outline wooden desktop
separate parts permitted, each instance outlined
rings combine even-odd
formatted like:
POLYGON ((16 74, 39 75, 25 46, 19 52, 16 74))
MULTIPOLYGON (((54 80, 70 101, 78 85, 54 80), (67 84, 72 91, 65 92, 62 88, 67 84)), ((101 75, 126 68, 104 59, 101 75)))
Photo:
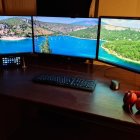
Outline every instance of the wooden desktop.
MULTIPOLYGON (((140 115, 134 115, 132 119, 129 114, 125 112, 122 108, 123 102, 123 98, 125 91, 132 89, 139 90, 140 84, 140 75, 130 71, 119 68, 97 61, 92 64, 86 63, 84 65, 72 64, 68 65, 62 63, 57 65, 56 63, 52 65, 39 61, 34 59, 34 60, 28 63, 26 68, 2 69, 0 71, 1 78, 0 79, 0 89, 1 119, 1 135, 0 138, 6 139, 8 136, 8 140, 15 139, 16 135, 18 135, 17 140, 24 133, 20 126, 28 126, 28 123, 35 124, 35 122, 39 122, 33 127, 41 127, 35 129, 39 131, 41 128, 41 136, 45 128, 40 125, 42 120, 44 120, 47 112, 52 113, 51 120, 53 123, 56 120, 55 115, 60 117, 57 117, 56 125, 48 125, 49 133, 44 132, 46 137, 52 138, 52 139, 57 137, 56 133, 60 132, 60 127, 65 133, 65 138, 70 139, 87 139, 91 138, 100 139, 102 138, 115 139, 115 134, 119 139, 124 138, 131 139, 131 137, 136 138, 140 137, 140 125, 136 124, 140 122, 140 115), (71 75, 78 75, 86 78, 98 80, 94 91, 90 92, 68 88, 64 88, 55 86, 48 85, 36 84, 32 82, 32 78, 36 75, 48 72, 61 73, 71 75), (110 89, 110 83, 112 79, 120 81, 120 89, 115 91, 110 89), (77 128, 76 132, 71 133, 65 131, 68 129, 71 132, 75 128, 67 128, 72 126, 77 128), (64 120, 61 120, 62 118, 67 120, 64 126, 64 120), (58 125, 62 121, 63 125, 58 127, 58 125), (75 133, 80 136, 74 137, 75 133), (49 135, 50 133, 54 133, 54 137, 53 134, 49 135), (84 132, 86 128, 88 131, 84 132), (73 126, 71 125, 73 122, 73 126), (20 131, 21 129, 22 133, 20 131)), ((36 131, 32 132, 31 133, 30 137, 36 137, 36 131)), ((133 107, 134 114, 136 113, 136 109, 133 107)), ((46 124, 50 122, 50 120, 47 121, 46 124)), ((62 140, 62 136, 59 135, 62 140)), ((38 133, 38 137, 40 137, 38 133)))

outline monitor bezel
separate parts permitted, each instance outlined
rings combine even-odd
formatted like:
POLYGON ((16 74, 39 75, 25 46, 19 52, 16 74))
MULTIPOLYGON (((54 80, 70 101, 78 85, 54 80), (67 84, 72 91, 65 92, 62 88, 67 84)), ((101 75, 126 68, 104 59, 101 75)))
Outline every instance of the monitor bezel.
POLYGON ((97 48, 98 36, 98 32, 99 28, 97 28, 97 39, 96 44, 95 57, 91 58, 79 56, 74 56, 59 54, 54 54, 44 53, 36 52, 35 49, 35 40, 34 36, 35 38, 34 29, 34 17, 52 17, 56 18, 54 17, 59 18, 86 18, 97 19, 98 21, 97 27, 99 24, 99 18, 95 17, 70 17, 56 16, 48 16, 42 15, 44 16, 40 15, 34 15, 36 16, 32 16, 33 31, 33 39, 34 43, 34 47, 33 51, 34 49, 34 54, 35 54, 41 57, 43 56, 43 58, 45 57, 50 59, 50 57, 53 61, 53 59, 57 60, 54 58, 58 58, 59 59, 60 57, 60 60, 65 59, 64 62, 65 60, 70 61, 71 61, 75 62, 73 61, 77 62, 75 61, 79 62, 78 61, 84 62, 88 60, 91 61, 96 60, 97 56, 96 51, 97 53, 97 48))
POLYGON ((31 19, 31 31, 32 37, 31 35, 32 43, 32 52, 23 52, 15 53, 17 52, 13 53, 0 53, 1 58, 3 55, 3 57, 10 56, 16 56, 14 57, 19 56, 23 57, 21 56, 32 55, 34 52, 34 44, 33 37, 34 39, 33 32, 33 15, 0 15, 2 18, 2 16, 5 17, 3 16, 8 17, 30 17, 31 19))
POLYGON ((119 68, 123 68, 122 69, 137 73, 139 74, 140 72, 140 70, 138 70, 128 67, 121 65, 118 64, 114 62, 114 63, 110 61, 101 59, 99 58, 99 54, 100 42, 100 38, 101 26, 101 22, 102 18, 115 19, 123 19, 136 20, 140 20, 140 17, 134 17, 120 16, 99 16, 98 32, 97 47, 97 51, 96 55, 97 53, 97 58, 96 59, 101 62, 111 65, 115 66, 119 68))

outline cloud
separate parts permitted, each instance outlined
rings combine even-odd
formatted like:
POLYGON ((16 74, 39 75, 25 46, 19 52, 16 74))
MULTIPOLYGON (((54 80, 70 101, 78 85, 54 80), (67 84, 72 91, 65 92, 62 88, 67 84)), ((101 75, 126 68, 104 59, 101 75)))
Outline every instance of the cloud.
POLYGON ((105 18, 107 19, 103 18, 102 18, 101 22, 105 22, 104 23, 116 26, 128 27, 131 28, 140 28, 140 20, 136 19, 115 19, 105 18))

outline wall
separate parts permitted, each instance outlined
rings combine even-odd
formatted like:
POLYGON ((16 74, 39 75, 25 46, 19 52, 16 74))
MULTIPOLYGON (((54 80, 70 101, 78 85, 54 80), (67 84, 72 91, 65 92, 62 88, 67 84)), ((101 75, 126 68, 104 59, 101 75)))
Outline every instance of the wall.
MULTIPOLYGON (((36 13, 36 0, 3 0, 5 5, 4 11, 6 12, 4 13, 2 14, 11 15, 35 15, 36 13)), ((1 6, 0 8, 1 10, 1 6)), ((2 0, 0 1, 1 2, 2 0)))
POLYGON ((2 0, 0 0, 0 13, 1 15, 3 11, 2 6, 2 0))
POLYGON ((140 0, 99 0, 99 11, 98 16, 129 16, 136 17, 140 16, 140 0))
POLYGON ((68 17, 88 17, 89 13, 89 11, 90 5, 92 0, 36 0, 37 2, 37 15, 51 16, 68 17))
MULTIPOLYGON (((127 16, 140 17, 140 0, 99 0, 99 11, 98 16, 102 15, 111 16, 127 16)), ((0 14, 13 15, 36 15, 37 11, 37 4, 36 0, 3 0, 5 4, 5 13, 2 13, 2 3, 1 5, 2 0, 0 0, 0 14)), ((95 6, 95 0, 91 0, 94 2, 92 2, 89 15, 93 17, 94 16, 95 6)), ((83 10, 84 12, 84 9, 83 10)))

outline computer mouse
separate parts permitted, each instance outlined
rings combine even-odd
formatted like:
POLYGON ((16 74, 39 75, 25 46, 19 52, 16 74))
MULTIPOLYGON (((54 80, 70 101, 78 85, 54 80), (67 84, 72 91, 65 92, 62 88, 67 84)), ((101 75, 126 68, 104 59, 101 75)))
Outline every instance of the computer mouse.
POLYGON ((111 80, 110 88, 113 90, 118 90, 120 87, 120 82, 116 80, 111 80))

